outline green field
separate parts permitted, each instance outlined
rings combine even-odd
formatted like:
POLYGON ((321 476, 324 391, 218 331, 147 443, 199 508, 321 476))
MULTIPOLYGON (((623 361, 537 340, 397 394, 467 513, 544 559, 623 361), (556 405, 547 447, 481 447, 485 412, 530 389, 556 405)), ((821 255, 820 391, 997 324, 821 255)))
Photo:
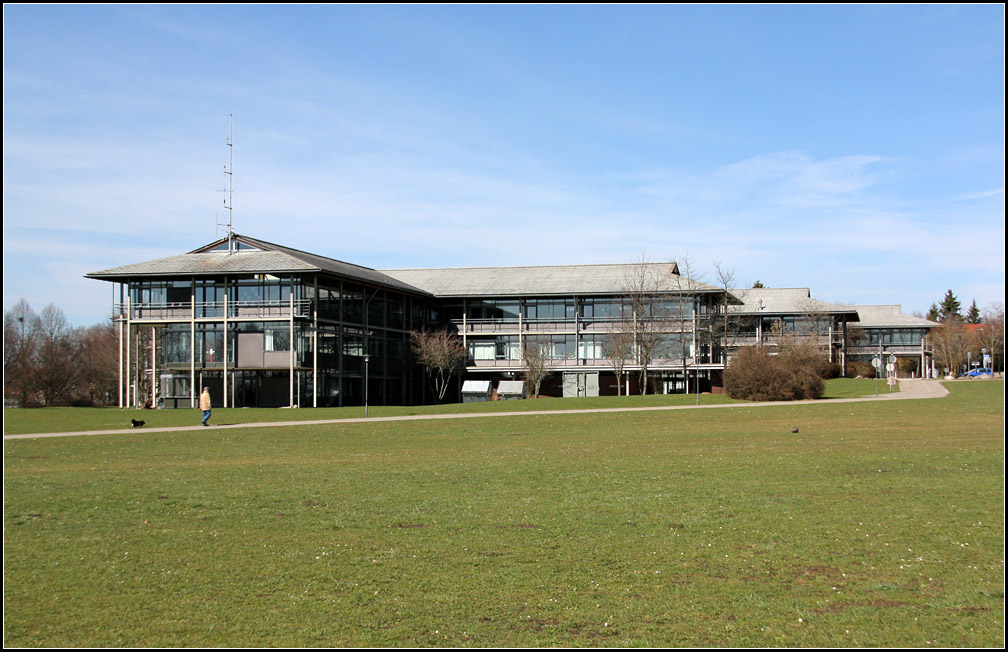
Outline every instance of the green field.
MULTIPOLYGON (((52 408, 43 410, 4 409, 4 434, 19 434, 121 429, 130 430, 131 419, 144 419, 146 428, 161 427, 200 426, 201 412, 195 409, 145 410, 110 408, 52 408)), ((619 397, 565 398, 543 398, 532 400, 454 404, 431 406, 369 406, 368 415, 372 417, 441 414, 484 413, 631 407, 713 405, 737 402, 722 394, 683 395, 679 394, 619 397)), ((216 425, 358 418, 366 416, 364 407, 287 409, 266 408, 214 409, 211 423, 216 425)), ((880 390, 873 379, 834 379, 827 382, 823 399, 874 396, 877 389, 881 393, 890 393, 883 381, 880 390)))
MULTIPOLYGON (((623 413, 531 415, 478 419, 148 432, 4 441, 4 645, 9 646, 656 646, 1001 647, 1004 643, 1004 383, 949 383, 950 397, 939 399, 623 413)), ((87 414, 132 415, 111 409, 46 416, 47 410, 5 411, 5 432, 35 432, 14 418, 98 428, 87 414)), ((282 410, 314 419, 310 410, 282 410)), ((177 411, 195 423, 196 411, 177 411)))

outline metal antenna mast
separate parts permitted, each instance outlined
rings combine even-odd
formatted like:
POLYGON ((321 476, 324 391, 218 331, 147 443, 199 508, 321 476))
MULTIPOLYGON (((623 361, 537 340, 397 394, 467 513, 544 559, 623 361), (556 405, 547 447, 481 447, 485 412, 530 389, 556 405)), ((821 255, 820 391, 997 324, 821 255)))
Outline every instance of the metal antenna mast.
MULTIPOLYGON (((232 218, 233 176, 233 114, 229 114, 229 130, 226 142, 228 149, 228 163, 225 167, 224 172, 227 178, 227 196, 224 201, 224 206, 228 213, 227 229, 228 249, 229 254, 234 252, 234 234, 232 218)), ((218 223, 218 227, 226 225, 218 223)))

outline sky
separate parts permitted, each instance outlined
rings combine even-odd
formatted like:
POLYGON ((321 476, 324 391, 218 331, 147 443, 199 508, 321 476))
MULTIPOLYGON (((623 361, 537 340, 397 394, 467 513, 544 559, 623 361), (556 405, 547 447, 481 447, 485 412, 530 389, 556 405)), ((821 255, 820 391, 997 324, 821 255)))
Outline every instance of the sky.
POLYGON ((847 304, 901 304, 904 312, 925 312, 951 289, 965 309, 973 300, 982 309, 1005 298, 1004 13, 1003 5, 226 5, 4 5, 3 300, 5 312, 24 297, 37 312, 51 302, 79 327, 98 323, 112 314, 112 284, 84 278, 86 273, 191 251, 222 236, 229 127, 232 131, 233 226, 237 233, 374 268, 616 263, 638 259, 687 261, 696 278, 716 283, 715 264, 734 272, 737 286, 808 287, 816 299, 847 304))

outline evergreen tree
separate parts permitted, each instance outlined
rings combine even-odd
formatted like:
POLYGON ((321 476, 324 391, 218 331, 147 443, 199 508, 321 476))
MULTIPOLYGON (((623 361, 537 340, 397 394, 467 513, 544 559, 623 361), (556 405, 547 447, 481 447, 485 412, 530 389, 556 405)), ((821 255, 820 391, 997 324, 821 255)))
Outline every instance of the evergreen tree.
POLYGON ((970 307, 966 313, 965 317, 966 323, 971 324, 980 324, 982 320, 981 319, 981 315, 975 300, 974 298, 970 307))
POLYGON ((939 305, 939 321, 943 322, 953 318, 961 318, 960 311, 961 306, 960 303, 953 293, 951 289, 949 289, 939 305))
POLYGON ((764 288, 763 284, 760 280, 756 280, 752 287, 755 288, 764 288))
POLYGON ((929 309, 926 315, 926 319, 931 321, 936 322, 940 320, 940 313, 937 304, 933 303, 929 309))

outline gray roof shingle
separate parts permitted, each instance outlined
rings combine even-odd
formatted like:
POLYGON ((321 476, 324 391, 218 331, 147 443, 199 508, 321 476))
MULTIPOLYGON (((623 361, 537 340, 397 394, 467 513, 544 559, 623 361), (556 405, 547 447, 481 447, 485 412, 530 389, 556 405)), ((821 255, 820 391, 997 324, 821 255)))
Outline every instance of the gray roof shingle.
MULTIPOLYGON (((617 295, 626 293, 627 284, 626 277, 635 268, 636 264, 596 264, 590 265, 408 269, 386 269, 382 272, 403 282, 423 289, 438 297, 474 297, 561 296, 617 295)), ((690 280, 669 273, 673 267, 666 263, 652 263, 653 272, 665 279, 667 292, 669 280, 677 277, 684 279, 684 288, 690 280)), ((720 291, 718 287, 692 280, 693 291, 704 293, 720 291)))
POLYGON ((211 250, 225 241, 220 240, 189 253, 88 273, 85 277, 103 280, 120 281, 141 276, 162 276, 166 277, 205 276, 252 273, 283 274, 320 272, 422 295, 426 292, 373 269, 242 236, 234 236, 239 240, 256 248, 240 250, 232 253, 211 250))

